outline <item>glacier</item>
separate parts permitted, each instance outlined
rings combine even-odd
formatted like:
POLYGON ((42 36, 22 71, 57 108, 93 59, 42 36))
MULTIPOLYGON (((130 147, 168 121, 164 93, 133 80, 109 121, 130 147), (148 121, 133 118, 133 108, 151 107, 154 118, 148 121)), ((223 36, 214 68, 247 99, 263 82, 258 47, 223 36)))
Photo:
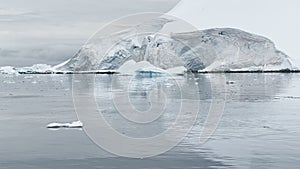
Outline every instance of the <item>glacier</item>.
POLYGON ((118 70, 125 62, 132 61, 137 63, 142 62, 149 62, 149 64, 164 70, 173 69, 177 67, 185 67, 187 71, 206 71, 210 72, 219 71, 262 71, 267 70, 271 71, 292 70, 293 66, 288 56, 276 48, 275 44, 268 38, 232 28, 216 28, 186 32, 171 32, 167 34, 161 32, 167 25, 175 21, 163 17, 159 17, 148 22, 133 26, 113 34, 97 36, 98 34, 82 47, 77 54, 64 64, 57 68, 60 70, 75 71, 106 70, 118 70))

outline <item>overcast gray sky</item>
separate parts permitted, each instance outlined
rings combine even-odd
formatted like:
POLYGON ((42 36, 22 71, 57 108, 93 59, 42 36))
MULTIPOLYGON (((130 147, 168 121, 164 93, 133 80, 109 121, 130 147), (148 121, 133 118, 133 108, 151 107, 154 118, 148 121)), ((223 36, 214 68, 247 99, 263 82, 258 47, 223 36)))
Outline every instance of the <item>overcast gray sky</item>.
POLYGON ((27 66, 38 63, 57 64, 69 58, 76 53, 82 44, 95 32, 104 24, 114 19, 127 15, 142 12, 167 12, 177 4, 179 0, 0 0, 0 66, 12 65, 13 66, 27 66))

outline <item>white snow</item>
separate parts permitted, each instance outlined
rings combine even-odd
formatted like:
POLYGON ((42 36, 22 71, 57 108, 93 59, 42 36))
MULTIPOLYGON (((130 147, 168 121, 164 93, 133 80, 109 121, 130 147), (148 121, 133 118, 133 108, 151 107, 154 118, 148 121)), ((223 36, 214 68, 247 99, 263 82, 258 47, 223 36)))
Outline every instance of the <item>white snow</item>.
POLYGON ((10 66, 0 67, 0 74, 14 74, 16 75, 20 73, 40 73, 55 72, 56 70, 56 68, 51 66, 52 65, 42 64, 36 64, 30 67, 18 67, 20 68, 10 66))
POLYGON ((181 66, 172 68, 165 70, 169 73, 174 74, 182 74, 186 72, 187 70, 184 66, 181 66))
POLYGON ((15 68, 19 71, 17 72, 23 72, 28 73, 32 72, 33 73, 44 73, 49 71, 52 72, 53 70, 52 66, 51 65, 43 64, 36 64, 30 67, 15 68))
POLYGON ((161 69, 154 66, 148 62, 147 61, 135 62, 134 60, 130 60, 126 62, 125 62, 117 71, 121 73, 121 74, 128 75, 132 75, 136 73, 136 72, 147 71, 159 72, 163 72, 165 71, 161 69))
POLYGON ((300 67, 300 50, 299 46, 300 32, 299 34, 300 24, 299 20, 300 12, 299 8, 300 2, 296 0, 218 0, 182 0, 176 7, 171 10, 168 14, 178 17, 192 24, 201 30, 205 29, 226 27, 239 29, 266 37, 270 39, 275 43, 277 48, 285 53, 292 58, 292 60, 296 67, 300 67))
POLYGON ((1 67, 0 69, 0 73, 4 74, 17 75, 18 73, 18 72, 14 67, 10 66, 4 66, 6 67, 1 67))
POLYGON ((82 122, 78 121, 74 121, 76 122, 68 123, 51 123, 47 125, 47 128, 82 128, 83 126, 82 122))
POLYGON ((53 69, 54 71, 68 63, 70 60, 69 58, 67 61, 66 59, 66 61, 52 67, 52 71, 53 69))

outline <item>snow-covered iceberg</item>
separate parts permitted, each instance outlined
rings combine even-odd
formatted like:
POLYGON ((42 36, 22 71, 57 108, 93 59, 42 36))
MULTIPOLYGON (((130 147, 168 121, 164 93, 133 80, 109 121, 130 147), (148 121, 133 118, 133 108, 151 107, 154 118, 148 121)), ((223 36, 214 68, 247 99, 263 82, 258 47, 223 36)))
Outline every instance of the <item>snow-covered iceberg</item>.
POLYGON ((54 70, 51 65, 43 64, 36 64, 30 67, 28 67, 16 68, 19 73, 44 73, 49 72, 49 73, 54 71, 54 70))
POLYGON ((14 74, 18 74, 18 71, 16 70, 17 69, 11 66, 3 66, 5 67, 0 67, 0 73, 3 74, 8 74, 13 75, 14 74))
POLYGON ((251 71, 274 70, 275 71, 284 70, 293 68, 292 64, 288 56, 276 48, 274 43, 270 40, 264 37, 246 32, 238 29, 228 28, 216 28, 189 32, 162 34, 159 32, 170 23, 175 21, 160 17, 150 22, 136 25, 117 33, 99 37, 96 36, 80 49, 78 53, 65 64, 58 69, 65 70, 87 71, 92 70, 117 70, 125 63, 131 60, 137 63, 142 62, 148 62, 158 68, 166 70, 178 67, 184 67, 188 70, 195 71, 251 71), (141 32, 149 32, 151 33, 138 34, 141 32))

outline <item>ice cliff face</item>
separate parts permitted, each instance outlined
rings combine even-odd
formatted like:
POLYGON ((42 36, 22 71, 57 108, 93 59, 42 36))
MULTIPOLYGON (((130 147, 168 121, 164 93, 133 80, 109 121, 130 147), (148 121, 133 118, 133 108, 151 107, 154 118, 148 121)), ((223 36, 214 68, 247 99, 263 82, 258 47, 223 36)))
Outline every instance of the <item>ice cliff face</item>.
POLYGON ((167 69, 182 66, 186 67, 188 70, 197 71, 201 70, 212 71, 243 70, 271 70, 292 69, 292 65, 287 55, 277 49, 272 41, 264 37, 245 32, 237 29, 225 28, 210 29, 198 31, 179 33, 161 34, 160 30, 171 21, 167 19, 161 18, 156 20, 129 28, 111 35, 104 36, 102 35, 93 39, 81 48, 79 52, 64 65, 58 69, 65 70, 116 70, 127 61, 132 60, 136 62, 147 61, 158 68, 167 69))

